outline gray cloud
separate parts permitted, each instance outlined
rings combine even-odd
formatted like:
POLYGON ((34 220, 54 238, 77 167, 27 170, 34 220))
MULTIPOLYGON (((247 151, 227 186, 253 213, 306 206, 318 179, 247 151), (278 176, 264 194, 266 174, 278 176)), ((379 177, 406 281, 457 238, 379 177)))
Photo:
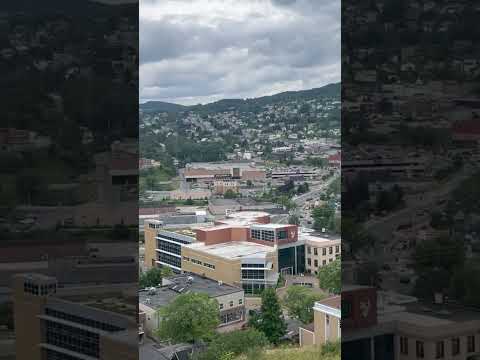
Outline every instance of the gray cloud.
POLYGON ((260 96, 288 90, 298 90, 321 86, 327 83, 340 80, 340 2, 336 0, 299 0, 295 1, 275 0, 244 0, 227 4, 221 8, 208 8, 209 3, 201 0, 189 1, 187 7, 182 7, 183 0, 169 1, 142 0, 140 6, 148 6, 140 18, 140 93, 141 101, 154 99, 188 104, 213 101, 223 98, 260 96))

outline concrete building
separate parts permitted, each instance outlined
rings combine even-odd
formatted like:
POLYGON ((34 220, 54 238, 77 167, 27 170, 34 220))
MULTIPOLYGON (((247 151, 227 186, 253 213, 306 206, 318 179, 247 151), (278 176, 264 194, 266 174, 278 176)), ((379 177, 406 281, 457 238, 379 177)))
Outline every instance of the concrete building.
POLYGON ((228 191, 235 192, 233 193, 238 193, 239 191, 239 185, 238 181, 231 179, 226 178, 228 179, 215 179, 213 183, 213 192, 218 195, 223 195, 228 191))
POLYGON ((156 337, 154 333, 159 326, 161 319, 158 315, 157 310, 171 303, 177 296, 190 292, 207 294, 210 298, 214 299, 218 302, 219 310, 220 324, 217 331, 223 332, 239 328, 244 323, 245 317, 245 304, 244 291, 240 288, 193 274, 182 274, 163 279, 161 286, 155 288, 140 290, 139 295, 139 304, 140 316, 143 322, 145 331, 148 336, 156 337))
POLYGON ((345 286, 342 293, 342 358, 348 360, 367 360, 454 359, 469 359, 473 355, 480 356, 479 340, 480 316, 477 310, 449 302, 440 294, 430 301, 420 301, 414 297, 388 292, 378 291, 374 288, 361 286, 345 286))
POLYGON ((68 287, 60 288, 55 278, 38 274, 18 274, 14 280, 14 310, 16 345, 16 360, 34 360, 57 359, 109 360, 120 359, 134 360, 138 359, 138 343, 144 332, 137 326, 135 295, 128 292, 129 287, 123 284, 122 289, 104 286, 94 287, 68 287))
POLYGON ((299 334, 299 338, 300 346, 308 346, 312 345, 321 346, 328 342, 333 342, 338 341, 341 337, 341 331, 340 327, 341 317, 341 312, 340 308, 341 302, 341 296, 334 296, 315 303, 313 308, 314 312, 314 322, 308 326, 300 327, 299 334))
POLYGON ((305 258, 306 262, 305 264, 306 272, 317 274, 320 267, 325 266, 341 256, 341 238, 329 238, 321 237, 309 234, 301 234, 301 238, 304 242, 306 251, 305 258))
POLYGON ((151 220, 147 222, 147 226, 144 231, 145 235, 145 268, 149 269, 150 268, 160 266, 165 266, 170 268, 175 272, 181 272, 181 246, 192 243, 196 241, 195 232, 183 229, 171 230, 165 230, 161 221, 151 220))
POLYGON ((255 163, 251 162, 217 162, 213 163, 191 163, 187 164, 183 172, 186 181, 191 182, 213 182, 216 176, 230 176, 231 178, 245 181, 249 180, 254 181, 261 181, 266 179, 266 171, 262 167, 257 167, 255 163))

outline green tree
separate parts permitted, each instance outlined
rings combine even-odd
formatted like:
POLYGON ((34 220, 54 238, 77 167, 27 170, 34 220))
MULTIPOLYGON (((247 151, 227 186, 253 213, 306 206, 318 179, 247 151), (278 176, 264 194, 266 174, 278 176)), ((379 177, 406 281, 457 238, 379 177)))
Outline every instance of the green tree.
POLYGON ((173 275, 173 273, 171 269, 167 267, 155 267, 141 273, 139 279, 139 284, 140 288, 154 287, 161 285, 163 278, 173 275))
POLYGON ((323 228, 327 229, 331 229, 333 216, 334 218, 335 211, 331 206, 327 205, 322 205, 324 206, 316 207, 312 212, 312 216, 314 220, 314 228, 317 230, 322 230, 323 228))
POLYGON ((250 320, 250 325, 256 329, 264 333, 270 342, 277 345, 281 337, 285 335, 287 326, 283 317, 280 304, 274 288, 266 288, 262 294, 262 303, 260 311, 260 314, 252 316, 250 320))
POLYGON ((294 225, 300 225, 300 219, 298 215, 296 214, 291 214, 288 219, 288 223, 294 225))
POLYGON ((198 360, 211 360, 236 358, 240 355, 258 353, 263 348, 268 345, 268 340, 262 331, 254 329, 248 329, 246 330, 238 330, 221 334, 217 334, 209 345, 207 351, 198 356, 198 360))
POLYGON ((337 259, 332 262, 322 267, 318 271, 318 276, 320 288, 327 290, 331 293, 339 294, 341 290, 341 263, 340 259, 337 259))
POLYGON ((311 323, 313 320, 313 306, 315 302, 320 300, 324 298, 322 294, 314 293, 312 290, 305 287, 301 286, 294 285, 289 287, 283 302, 288 311, 289 315, 298 319, 305 324, 311 323))
POLYGON ((233 189, 228 189, 224 194, 224 198, 227 199, 233 199, 237 197, 237 193, 232 190, 233 189))
POLYGON ((219 323, 219 306, 217 301, 210 298, 207 294, 195 293, 189 293, 187 294, 182 294, 176 298, 173 302, 158 310, 158 315, 160 318, 160 325, 157 331, 157 335, 164 340, 169 340, 177 342, 187 342, 191 343, 201 341, 210 340, 214 336, 215 330, 219 323))

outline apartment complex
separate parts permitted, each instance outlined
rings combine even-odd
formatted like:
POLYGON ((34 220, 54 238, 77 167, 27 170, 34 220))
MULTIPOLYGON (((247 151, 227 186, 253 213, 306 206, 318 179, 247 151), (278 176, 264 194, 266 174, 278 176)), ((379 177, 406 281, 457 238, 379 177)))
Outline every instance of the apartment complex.
POLYGON ((319 268, 332 262, 341 256, 341 242, 340 238, 325 238, 308 234, 303 234, 302 237, 305 243, 306 252, 305 256, 306 262, 305 267, 307 273, 319 274, 318 273, 319 268))
POLYGON ((157 310, 169 304, 178 296, 185 293, 202 293, 207 295, 218 302, 220 323, 217 331, 227 331, 233 328, 237 328, 242 325, 245 319, 245 305, 244 292, 241 288, 219 282, 193 274, 185 274, 183 275, 176 275, 162 280, 162 285, 154 288, 141 290, 139 293, 139 302, 140 318, 147 335, 154 336, 155 331, 159 326, 161 319, 158 314, 157 310))
POLYGON ((112 360, 120 358, 130 360, 138 359, 138 343, 142 333, 138 327, 136 319, 136 298, 134 293, 129 294, 125 284, 120 288, 116 289, 99 286, 95 288, 75 287, 59 287, 56 278, 38 274, 19 274, 14 277, 14 310, 16 345, 16 359, 21 360, 71 360, 75 359, 92 360, 112 360), (111 293, 115 289, 115 296, 111 293))
POLYGON ((378 291, 374 288, 361 286, 345 286, 342 295, 342 358, 348 360, 373 360, 448 359, 468 359, 472 356, 480 354, 480 317, 477 311, 449 302, 439 293, 431 302, 419 301, 413 297, 392 293, 378 291))
POLYGON ((300 346, 307 346, 312 345, 321 346, 328 342, 334 342, 340 339, 341 335, 340 323, 341 321, 341 312, 340 308, 341 304, 341 296, 334 296, 315 303, 313 308, 314 312, 314 322, 307 326, 299 328, 299 338, 300 346))

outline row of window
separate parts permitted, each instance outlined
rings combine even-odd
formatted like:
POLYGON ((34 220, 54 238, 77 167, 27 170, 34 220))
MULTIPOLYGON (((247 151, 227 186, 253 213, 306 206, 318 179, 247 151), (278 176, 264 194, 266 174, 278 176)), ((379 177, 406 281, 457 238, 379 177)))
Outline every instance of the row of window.
POLYGON ((265 277, 265 271, 263 270, 243 269, 242 270, 242 279, 259 279, 263 280, 265 277))
MULTIPOLYGON (((319 261, 316 259, 315 258, 313 262, 315 268, 319 266, 319 261)), ((310 267, 312 264, 312 260, 311 258, 307 258, 307 263, 310 267)), ((322 261, 322 266, 326 265, 327 263, 327 261, 325 260, 322 261)), ((332 258, 328 260, 329 263, 335 261, 332 258)))
POLYGON ((178 243, 185 244, 189 244, 192 243, 186 240, 181 239, 174 237, 173 237, 166 235, 162 234, 157 236, 159 240, 164 239, 165 239, 178 243))
MULTIPOLYGON (((327 255, 327 247, 322 247, 324 248, 321 248, 323 257, 324 256, 327 255)), ((335 254, 341 253, 340 252, 340 245, 336 245, 335 248, 335 254)), ((333 246, 329 246, 331 247, 328 247, 328 253, 329 255, 333 254, 333 246)), ((318 255, 318 248, 314 247, 313 248, 313 253, 314 255, 318 255)), ((310 254, 312 253, 312 247, 308 246, 307 247, 307 253, 310 254)))
POLYGON ((243 312, 241 311, 237 311, 239 312, 234 312, 220 315, 220 320, 222 325, 227 324, 232 322, 237 321, 242 319, 243 312))
POLYGON ((167 254, 162 252, 158 254, 158 260, 163 263, 173 266, 178 267, 176 268, 181 268, 181 258, 178 257, 173 255, 167 254))
POLYGON ((36 295, 45 295, 56 292, 56 284, 39 285, 30 283, 31 282, 25 282, 24 285, 24 292, 29 293, 36 295))
MULTIPOLYGON (((234 306, 234 302, 232 299, 229 303, 229 307, 233 307, 234 306)), ((224 305, 225 304, 221 303, 219 305, 220 310, 223 310, 224 309, 224 305)), ((238 301, 238 305, 242 305, 243 303, 243 299, 239 299, 238 301)))
POLYGON ((181 255, 181 245, 177 244, 174 244, 170 242, 164 241, 159 241, 159 249, 173 254, 180 255, 181 255))
POLYGON ((205 262, 203 262, 197 259, 191 258, 185 256, 184 255, 183 260, 187 262, 191 262, 197 265, 204 266, 211 269, 215 270, 215 265, 205 262))
MULTIPOLYGON (((436 359, 445 359, 445 341, 438 341, 435 345, 435 349, 436 359)), ((456 337, 451 339, 451 356, 455 356, 459 355, 461 351, 460 338, 456 337)), ((400 350, 401 354, 405 355, 409 355, 409 342, 407 337, 400 337, 400 350)), ((425 358, 425 346, 423 341, 416 341, 415 345, 417 345, 415 349, 417 358, 425 358)), ((467 338, 467 352, 471 353, 475 352, 476 345, 475 342, 475 336, 470 334, 467 338)))
POLYGON ((268 241, 273 242, 275 239, 275 232, 272 230, 264 230, 252 229, 251 232, 251 238, 257 240, 268 241))
POLYGON ((99 353, 99 336, 97 334, 73 327, 55 322, 47 321, 46 324, 46 333, 45 335, 47 343, 56 346, 83 354, 94 357, 98 357, 99 353))
POLYGON ((65 320, 94 328, 103 330, 108 331, 119 331, 124 329, 117 326, 102 322, 78 316, 63 312, 52 309, 47 307, 45 310, 45 314, 56 318, 65 320))
POLYGON ((265 264, 241 264, 242 268, 264 268, 265 266, 265 264))

